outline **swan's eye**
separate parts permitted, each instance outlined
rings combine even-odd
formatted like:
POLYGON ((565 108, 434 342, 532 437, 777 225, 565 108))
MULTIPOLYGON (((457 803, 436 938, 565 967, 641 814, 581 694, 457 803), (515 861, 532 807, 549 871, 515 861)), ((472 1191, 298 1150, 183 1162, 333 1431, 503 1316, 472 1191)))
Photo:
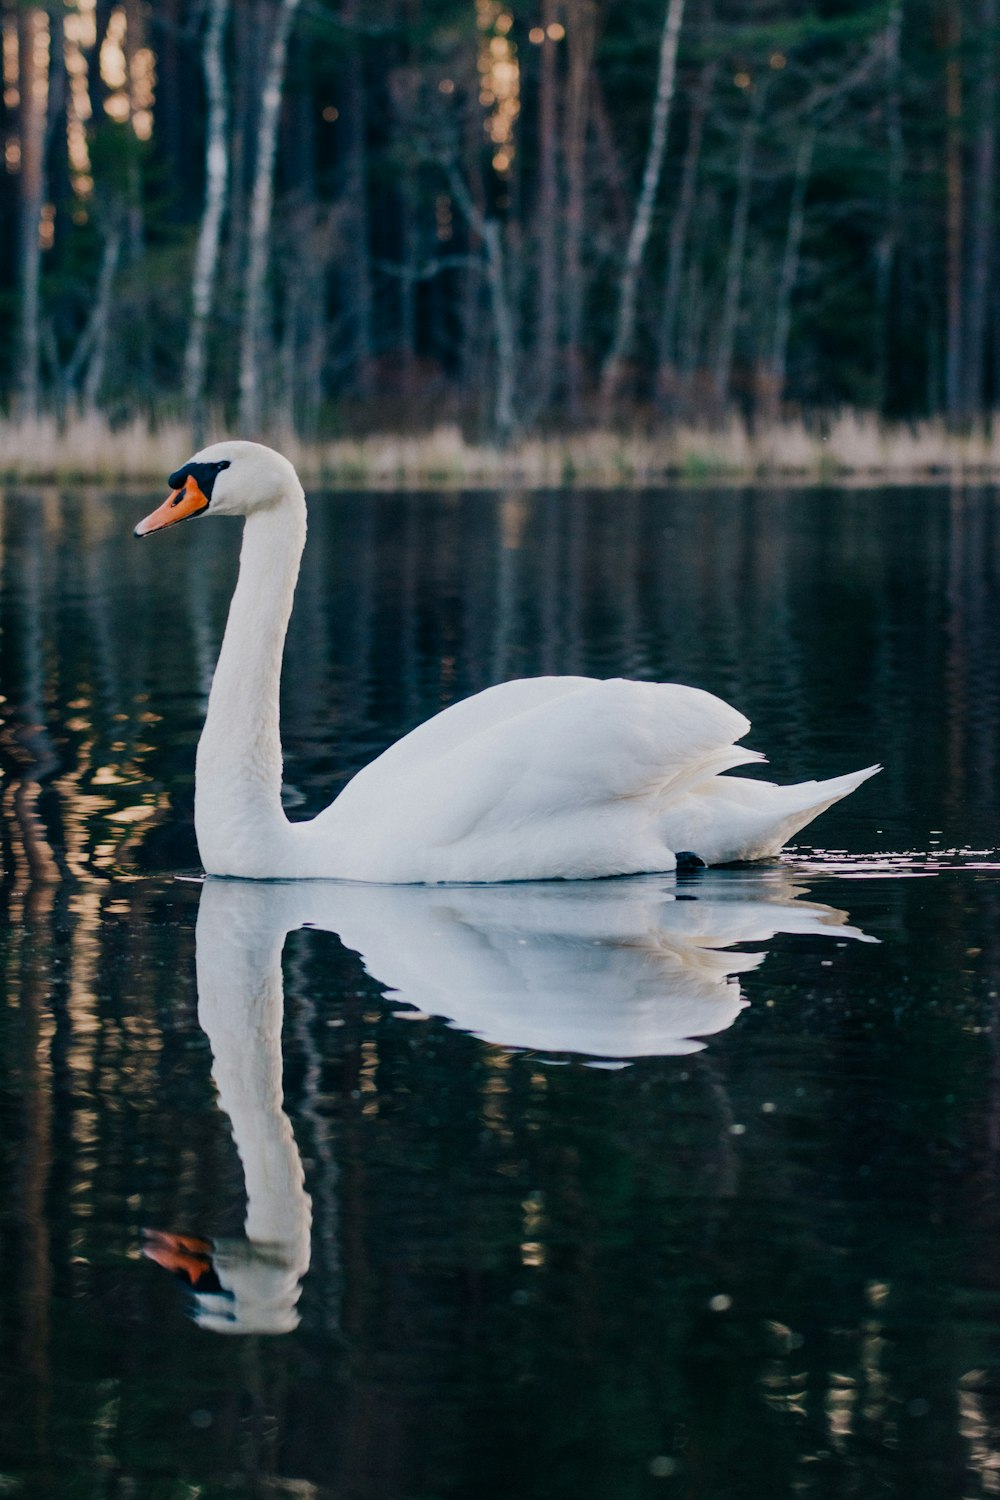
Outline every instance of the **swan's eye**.
POLYGON ((215 481, 219 473, 230 466, 231 461, 224 460, 215 462, 199 463, 190 463, 168 476, 168 484, 172 490, 183 491, 189 478, 193 478, 198 488, 204 496, 210 502, 215 481))

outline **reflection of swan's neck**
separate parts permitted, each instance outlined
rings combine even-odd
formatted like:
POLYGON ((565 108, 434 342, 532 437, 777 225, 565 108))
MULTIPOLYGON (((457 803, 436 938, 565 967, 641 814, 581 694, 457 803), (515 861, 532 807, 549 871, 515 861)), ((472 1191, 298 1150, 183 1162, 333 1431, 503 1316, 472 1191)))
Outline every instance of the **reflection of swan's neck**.
POLYGON ((199 996, 199 1020, 210 1041, 220 1106, 231 1119, 234 1140, 244 1169, 247 1195, 246 1233, 250 1243, 273 1247, 275 1257, 298 1279, 308 1265, 311 1205, 304 1188, 303 1170, 290 1123, 283 1110, 281 1035, 283 1004, 281 960, 284 933, 202 921, 199 914, 197 967, 199 996))
POLYGON ((269 863, 290 832, 280 802, 282 762, 279 725, 279 691, 282 654, 306 532, 305 506, 301 489, 270 509, 250 514, 245 524, 239 577, 230 608, 226 630, 212 685, 207 716, 198 749, 196 784, 196 829, 202 861, 209 870, 250 875, 258 873, 253 861, 269 863))

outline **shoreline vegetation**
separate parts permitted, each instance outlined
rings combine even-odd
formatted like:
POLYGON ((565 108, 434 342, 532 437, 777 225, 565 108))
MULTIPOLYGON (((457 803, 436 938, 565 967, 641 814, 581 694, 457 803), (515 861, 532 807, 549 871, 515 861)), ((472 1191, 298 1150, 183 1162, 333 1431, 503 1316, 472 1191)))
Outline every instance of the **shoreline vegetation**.
MULTIPOLYGON (((268 440, 293 460, 304 483, 335 488, 495 488, 510 485, 526 488, 649 486, 674 482, 771 480, 801 483, 855 482, 990 481, 1000 478, 1000 418, 960 433, 941 420, 889 424, 863 413, 844 413, 814 423, 793 419, 752 427, 736 416, 716 426, 679 424, 648 433, 593 430, 557 435, 531 435, 503 446, 467 440, 456 425, 442 425, 424 434, 382 434, 310 440, 286 433, 270 433, 268 440)), ((0 419, 0 483, 107 482, 159 483, 193 450, 190 432, 179 420, 153 424, 138 418, 116 427, 99 414, 67 421, 0 419)))

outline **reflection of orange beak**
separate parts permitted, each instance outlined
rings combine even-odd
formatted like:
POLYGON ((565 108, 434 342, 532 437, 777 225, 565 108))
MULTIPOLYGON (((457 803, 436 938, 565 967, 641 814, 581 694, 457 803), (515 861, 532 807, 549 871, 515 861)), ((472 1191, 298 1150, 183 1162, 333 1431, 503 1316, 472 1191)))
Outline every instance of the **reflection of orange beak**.
POLYGON ((200 1238, 154 1230, 145 1230, 146 1242, 143 1246, 143 1254, 167 1270, 179 1276, 196 1289, 202 1279, 213 1273, 211 1258, 211 1242, 200 1238))
POLYGON ((154 532, 168 527, 196 514, 207 506, 209 502, 193 475, 188 474, 183 489, 173 490, 164 503, 136 525, 134 535, 141 538, 154 532))

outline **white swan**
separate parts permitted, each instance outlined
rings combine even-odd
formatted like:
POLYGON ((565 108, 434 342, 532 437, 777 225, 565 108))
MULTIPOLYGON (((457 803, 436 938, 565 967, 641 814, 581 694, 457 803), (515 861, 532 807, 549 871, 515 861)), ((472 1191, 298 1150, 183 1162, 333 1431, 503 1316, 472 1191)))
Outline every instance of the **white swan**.
POLYGON ((282 652, 306 531, 305 496, 291 463, 271 449, 245 441, 227 441, 204 448, 170 477, 171 496, 134 529, 142 537, 198 514, 246 517, 240 567, 197 755, 195 822, 200 855, 209 874, 256 878, 332 878, 381 883, 493 882, 557 878, 586 878, 675 869, 679 850, 708 865, 771 857, 798 830, 877 771, 877 766, 828 780, 785 786, 719 774, 763 757, 736 743, 750 728, 747 718, 708 692, 673 684, 549 676, 502 683, 445 709, 392 746, 353 778, 331 805, 309 822, 289 823, 282 808, 279 685, 282 652))

